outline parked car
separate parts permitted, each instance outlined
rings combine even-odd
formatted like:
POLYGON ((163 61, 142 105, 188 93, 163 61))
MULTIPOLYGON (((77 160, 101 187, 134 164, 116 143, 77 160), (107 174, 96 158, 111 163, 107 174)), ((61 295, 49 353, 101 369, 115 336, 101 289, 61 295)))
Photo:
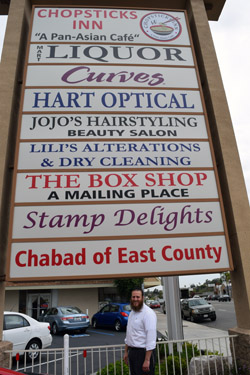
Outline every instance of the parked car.
POLYGON ((181 314, 183 319, 189 319, 194 322, 196 321, 200 321, 206 319, 210 319, 213 321, 217 320, 216 319, 216 313, 214 307, 202 298, 191 298, 183 301, 181 305, 181 314))
POLYGON ((93 315, 92 320, 92 325, 94 328, 101 327, 111 327, 115 329, 117 331, 119 331, 126 328, 129 314, 130 314, 131 308, 130 304, 128 303, 109 303, 100 309, 98 312, 93 315))
POLYGON ((27 360, 37 359, 39 352, 34 352, 34 350, 42 349, 50 346, 52 342, 52 337, 50 333, 50 324, 43 322, 39 322, 28 315, 16 312, 4 312, 3 333, 3 341, 9 341, 13 343, 13 356, 18 352, 20 355, 24 354, 23 350, 33 350, 27 354, 27 360))
POLYGON ((75 331, 79 330, 85 333, 90 324, 89 316, 81 311, 78 307, 72 306, 58 306, 48 309, 46 313, 40 317, 40 320, 50 323, 51 329, 52 334, 56 335, 58 333, 68 331, 75 331))
POLYGON ((231 297, 227 294, 223 294, 225 295, 221 295, 218 300, 220 301, 218 302, 225 301, 231 301, 231 297))
POLYGON ((215 294, 214 295, 210 295, 208 298, 208 300, 218 300, 219 299, 219 295, 215 294))
POLYGON ((153 309, 156 308, 160 308, 160 303, 157 301, 152 301, 149 305, 149 307, 153 309))

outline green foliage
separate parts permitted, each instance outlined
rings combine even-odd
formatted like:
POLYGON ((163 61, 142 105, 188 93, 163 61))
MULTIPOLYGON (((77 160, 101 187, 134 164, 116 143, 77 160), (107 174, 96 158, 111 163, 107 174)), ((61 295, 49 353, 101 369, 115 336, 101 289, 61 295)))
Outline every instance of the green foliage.
POLYGON ((127 365, 122 361, 116 361, 115 366, 113 365, 115 364, 110 364, 102 369, 101 372, 97 372, 97 375, 121 375, 121 374, 125 375, 129 375, 129 369, 127 365), (123 366, 123 370, 122 368, 123 366))
POLYGON ((118 290, 119 294, 124 300, 125 302, 130 301, 131 291, 134 288, 139 286, 140 288, 143 282, 143 278, 132 278, 130 279, 116 279, 114 282, 115 285, 118 290))
POLYGON ((176 374, 186 374, 187 372, 187 364, 185 359, 176 355, 174 356, 171 355, 167 357, 167 361, 161 362, 160 365, 160 370, 158 364, 156 366, 155 371, 155 375, 166 374, 171 375, 176 374))
POLYGON ((220 274, 221 277, 220 278, 222 282, 230 283, 231 281, 231 275, 229 271, 225 272, 224 272, 220 274))
MULTIPOLYGON (((190 361, 192 357, 201 355, 200 354, 200 350, 199 352, 197 345, 193 345, 190 343, 185 343, 187 344, 183 344, 182 347, 181 357, 186 360, 186 356, 188 358, 188 362, 190 361)), ((165 357, 165 351, 167 357, 172 355, 169 352, 169 346, 165 344, 161 343, 163 344, 159 344, 159 351, 160 359, 166 358, 165 357)), ((176 342, 173 346, 173 355, 179 358, 179 352, 177 349, 177 345, 176 342)))

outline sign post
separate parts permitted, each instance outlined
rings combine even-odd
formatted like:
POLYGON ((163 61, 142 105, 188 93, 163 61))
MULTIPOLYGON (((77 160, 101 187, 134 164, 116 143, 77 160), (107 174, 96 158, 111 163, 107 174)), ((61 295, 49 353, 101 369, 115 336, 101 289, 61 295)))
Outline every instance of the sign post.
MULTIPOLYGON (((163 277, 164 297, 165 297, 166 309, 167 322, 168 332, 167 330, 168 336, 168 341, 180 340, 184 340, 183 326, 182 323, 180 303, 179 276, 170 276, 168 277, 163 277)), ((178 351, 182 351, 182 342, 177 343, 177 347, 178 351)), ((170 347, 173 354, 173 344, 170 347)))

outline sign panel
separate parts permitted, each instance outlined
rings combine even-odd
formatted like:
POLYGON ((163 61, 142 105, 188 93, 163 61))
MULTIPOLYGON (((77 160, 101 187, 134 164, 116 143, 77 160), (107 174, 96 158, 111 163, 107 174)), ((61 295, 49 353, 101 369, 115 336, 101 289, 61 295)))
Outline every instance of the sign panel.
POLYGON ((73 88, 49 89, 38 88, 36 89, 25 89, 23 110, 29 112, 46 112, 50 111, 57 112, 86 112, 91 113, 96 111, 99 113, 112 111, 121 113, 125 112, 170 113, 188 113, 203 112, 200 94, 199 91, 189 90, 153 90, 151 91, 139 89, 109 89, 109 90, 89 88, 73 88))
POLYGON ((180 11, 175 12, 161 11, 128 10, 120 9, 54 8, 43 7, 45 8, 36 8, 35 12, 31 38, 31 42, 44 42, 48 43, 53 42, 89 42, 111 43, 128 44, 133 43, 137 44, 141 43, 146 44, 159 44, 190 45, 189 37, 184 12, 180 11))
POLYGON ((86 64, 90 63, 101 64, 105 64, 109 63, 116 64, 121 64, 124 66, 128 64, 139 65, 165 65, 190 66, 194 66, 194 62, 191 47, 177 46, 179 47, 173 46, 149 45, 145 46, 139 45, 126 45, 114 44, 110 45, 104 44, 82 44, 74 42, 73 43, 55 44, 31 44, 29 54, 29 63, 36 64, 44 63, 49 64, 58 64, 62 63, 77 64, 86 64))
POLYGON ((118 201, 125 200, 129 201, 140 200, 144 201, 162 199, 167 200, 210 199, 214 199, 218 198, 218 194, 215 177, 213 171, 186 171, 188 170, 166 172, 162 171, 147 172, 141 171, 129 171, 121 172, 120 170, 117 172, 112 171, 106 172, 79 172, 75 173, 69 172, 52 172, 45 173, 40 171, 36 173, 18 173, 16 185, 17 184, 15 200, 16 203, 41 202, 79 202, 118 201))
POLYGON ((94 274, 98 278, 104 278, 111 274, 117 277, 132 275, 136 276, 157 275, 203 272, 214 267, 223 268, 229 268, 227 253, 227 248, 224 236, 214 236, 212 237, 195 237, 163 238, 143 239, 109 240, 82 242, 83 241, 45 242, 13 243, 11 257, 12 268, 11 273, 13 280, 27 278, 43 280, 46 273, 47 278, 62 279, 66 273, 69 278, 89 278, 94 274))
POLYGON ((100 205, 67 205, 49 206, 39 206, 15 207, 13 239, 28 238, 35 238, 39 239, 48 238, 78 238, 92 237, 96 238, 105 236, 106 237, 122 236, 122 238, 130 236, 163 235, 176 234, 222 232, 223 226, 219 202, 196 202, 194 203, 160 203, 134 204, 129 208, 125 205, 112 204, 100 205))
POLYGON ((186 274, 222 271, 232 269, 232 265, 223 207, 202 93, 185 12, 164 10, 110 9, 75 7, 40 7, 34 7, 30 42, 27 57, 15 165, 16 186, 14 191, 11 216, 12 226, 9 237, 9 280, 72 279, 103 278, 108 277, 186 274))
POLYGON ((28 67, 26 82, 27 86, 47 87, 52 86, 60 86, 65 87, 70 86, 79 87, 106 86, 107 84, 111 87, 132 87, 161 88, 194 88, 198 89, 198 84, 195 68, 175 67, 152 67, 128 66, 125 70, 123 66, 85 65, 81 64, 76 66, 72 65, 63 66, 51 65, 46 65, 42 66, 34 65, 28 67))
POLYGON ((163 138, 208 139, 204 115, 197 115, 193 114, 187 115, 166 115, 152 114, 148 115, 116 114, 111 113, 94 115, 90 114, 57 114, 53 113, 37 114, 30 115, 26 114, 22 116, 21 135, 21 140, 30 139, 54 139, 71 138, 75 139, 84 138, 92 139, 103 138, 108 138, 112 139, 119 138, 163 138))
POLYGON ((157 168, 161 167, 174 168, 189 168, 193 167, 200 168, 202 167, 207 168, 212 167, 212 160, 208 142, 130 142, 91 142, 81 142, 51 142, 43 143, 39 142, 33 143, 26 142, 20 144, 18 169, 47 169, 57 168, 63 169, 96 168, 100 169, 107 168, 113 169, 134 167, 137 168, 157 168))

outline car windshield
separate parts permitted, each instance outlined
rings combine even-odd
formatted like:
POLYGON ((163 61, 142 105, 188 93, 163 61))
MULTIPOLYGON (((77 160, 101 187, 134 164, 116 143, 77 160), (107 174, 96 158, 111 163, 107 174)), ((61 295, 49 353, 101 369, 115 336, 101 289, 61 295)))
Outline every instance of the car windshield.
POLYGON ((79 314, 83 312, 78 308, 76 307, 63 307, 62 306, 61 311, 63 315, 74 314, 79 314))
POLYGON ((124 311, 131 311, 131 307, 128 303, 128 305, 124 305, 123 308, 124 311))
POLYGON ((190 301, 189 300, 189 305, 192 306, 205 305, 208 303, 203 299, 198 299, 197 297, 197 299, 190 301))

